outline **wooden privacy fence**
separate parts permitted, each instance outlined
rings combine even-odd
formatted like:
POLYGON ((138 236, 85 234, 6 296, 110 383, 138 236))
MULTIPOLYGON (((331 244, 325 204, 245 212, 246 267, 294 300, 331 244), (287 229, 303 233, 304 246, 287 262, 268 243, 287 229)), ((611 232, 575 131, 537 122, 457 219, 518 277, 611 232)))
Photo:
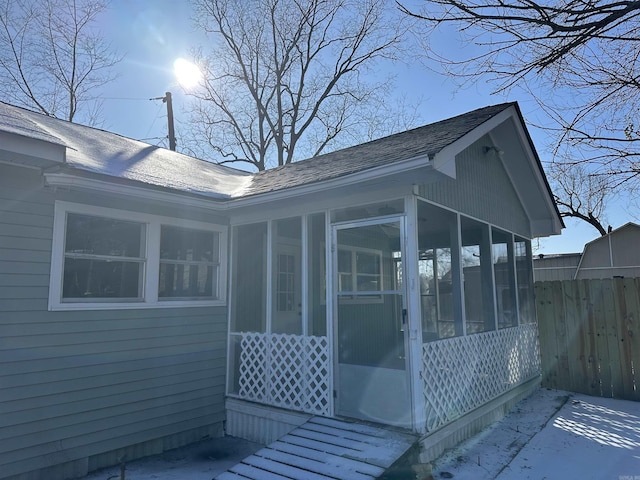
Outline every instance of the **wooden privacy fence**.
POLYGON ((640 400, 640 278, 615 278, 605 279, 536 282, 535 288, 539 333, 543 387, 562 389, 597 396, 634 400, 640 400))

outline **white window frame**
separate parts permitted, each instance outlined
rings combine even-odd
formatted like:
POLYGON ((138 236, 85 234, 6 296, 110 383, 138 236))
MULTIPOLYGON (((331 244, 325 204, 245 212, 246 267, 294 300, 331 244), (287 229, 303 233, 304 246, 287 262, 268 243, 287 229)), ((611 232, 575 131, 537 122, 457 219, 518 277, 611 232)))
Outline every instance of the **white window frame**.
MULTIPOLYGON (((163 265, 171 265, 175 267, 181 266, 198 267, 205 267, 206 270, 210 267, 217 273, 220 263, 221 252, 218 246, 217 260, 193 260, 160 258, 159 262, 161 271, 163 265)), ((209 234, 219 233, 209 230, 211 229, 194 228, 172 225, 163 222, 160 227, 160 242, 162 247, 162 231, 163 227, 174 228, 178 228, 184 231, 201 232, 209 234)), ((164 296, 160 301, 203 300, 213 300, 212 297, 198 296, 191 297, 187 296, 180 297, 164 296)), ((216 290, 213 297, 218 296, 220 278, 216 278, 215 281, 216 290)), ((220 236, 218 235, 218 245, 220 236)))
MULTIPOLYGON (((341 245, 337 250, 350 253, 350 272, 337 272, 338 276, 342 273, 350 273, 352 277, 351 287, 356 289, 338 291, 338 295, 341 297, 341 301, 347 304, 362 304, 383 303, 383 299, 381 295, 385 292, 384 277, 384 260, 382 251, 365 247, 346 245, 341 245), (357 253, 362 253, 374 256, 378 259, 380 267, 380 274, 363 274, 365 275, 379 278, 380 288, 376 290, 371 290, 363 291, 357 290, 357 279, 358 275, 357 266, 357 253)), ((338 282, 340 283, 339 277, 338 282)))
MULTIPOLYGON (((358 294, 361 292, 369 293, 374 292, 380 292, 384 291, 383 278, 383 256, 381 251, 364 247, 350 246, 341 245, 338 249, 338 252, 349 252, 350 256, 350 272, 343 271, 345 272, 340 271, 338 265, 338 276, 343 273, 351 275, 351 289, 342 290, 338 289, 338 293, 350 294, 348 293, 358 294), (360 253, 365 254, 377 258, 380 269, 380 273, 374 274, 359 273, 357 267, 357 255, 360 253), (357 289, 358 283, 358 277, 361 276, 373 277, 377 279, 379 284, 379 289, 373 290, 361 291, 357 289)), ((339 285, 340 287, 340 278, 338 278, 339 285)))
POLYGON ((54 218, 48 307, 50 311, 161 308, 172 308, 190 306, 226 306, 227 256, 228 228, 227 226, 163 216, 61 201, 56 201, 54 209, 54 218), (62 301, 63 273, 65 253, 65 241, 67 213, 104 217, 120 220, 144 223, 146 229, 145 248, 141 255, 143 259, 143 276, 142 299, 119 301, 115 300, 103 301, 97 297, 95 303, 84 298, 82 302, 62 301), (219 234, 218 298, 214 299, 158 299, 158 293, 160 262, 160 234, 162 225, 215 232, 219 234))

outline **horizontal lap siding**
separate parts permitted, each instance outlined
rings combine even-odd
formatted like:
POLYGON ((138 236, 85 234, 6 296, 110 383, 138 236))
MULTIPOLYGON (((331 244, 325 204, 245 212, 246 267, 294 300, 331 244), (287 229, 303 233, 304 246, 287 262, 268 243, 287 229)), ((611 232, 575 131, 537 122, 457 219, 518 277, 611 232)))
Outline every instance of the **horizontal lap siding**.
POLYGON ((53 312, 47 311, 54 196, 44 188, 38 171, 0 166, 0 478, 106 452, 221 422, 224 418, 224 394, 226 351, 226 307, 214 307, 53 312))
POLYGON ((456 156, 456 179, 449 179, 420 186, 419 192, 422 197, 443 205, 467 215, 477 218, 519 234, 526 238, 530 238, 530 226, 527 216, 509 177, 497 155, 485 154, 483 150, 485 146, 492 145, 490 138, 485 137, 456 156))
POLYGON ((9 313, 18 310, 46 309, 49 280, 53 209, 53 197, 41 188, 42 180, 38 171, 0 165, 0 314, 3 325, 8 318, 9 313))

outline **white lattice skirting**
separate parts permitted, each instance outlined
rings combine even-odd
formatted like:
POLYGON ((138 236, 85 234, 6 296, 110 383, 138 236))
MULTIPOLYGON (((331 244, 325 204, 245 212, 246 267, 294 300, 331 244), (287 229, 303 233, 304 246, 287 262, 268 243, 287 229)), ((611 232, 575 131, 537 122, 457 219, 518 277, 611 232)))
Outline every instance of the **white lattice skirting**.
POLYGON ((425 343, 423 347, 423 369, 421 373, 426 404, 426 431, 431 431, 458 418, 465 413, 483 404, 516 386, 538 375, 540 371, 540 363, 537 330, 537 324, 525 324, 516 327, 425 343))
POLYGON ((239 375, 239 397, 246 400, 258 402, 274 406, 320 415, 329 416, 330 412, 329 354, 327 337, 323 337, 280 334, 242 333, 239 375))

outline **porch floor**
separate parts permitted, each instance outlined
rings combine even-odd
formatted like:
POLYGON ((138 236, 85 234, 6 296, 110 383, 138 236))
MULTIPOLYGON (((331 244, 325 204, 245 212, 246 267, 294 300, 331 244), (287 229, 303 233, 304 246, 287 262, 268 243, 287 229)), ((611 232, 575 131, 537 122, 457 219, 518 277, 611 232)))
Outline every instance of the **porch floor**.
POLYGON ((216 480, 239 480, 243 479, 262 480, 290 479, 301 480, 371 480, 380 476, 413 445, 418 438, 411 434, 365 424, 321 417, 313 417, 308 421, 283 437, 248 457, 225 472, 215 477, 216 480))

